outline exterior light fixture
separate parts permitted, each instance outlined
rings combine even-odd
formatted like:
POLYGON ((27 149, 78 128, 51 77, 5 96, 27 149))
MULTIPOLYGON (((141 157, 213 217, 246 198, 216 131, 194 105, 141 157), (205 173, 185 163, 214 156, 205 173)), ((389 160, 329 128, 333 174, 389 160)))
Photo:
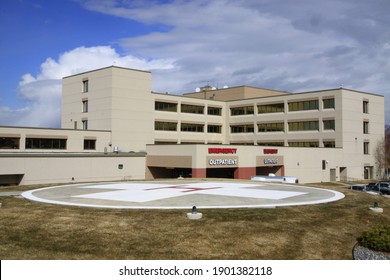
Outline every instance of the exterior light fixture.
POLYGON ((378 202, 374 202, 373 207, 370 207, 369 210, 376 213, 383 213, 383 208, 381 208, 380 209, 379 204, 378 202))
POLYGON ((192 210, 189 214, 188 212, 187 215, 188 219, 194 220, 201 219, 203 215, 201 214, 203 213, 199 213, 196 206, 194 206, 193 205, 192 210))

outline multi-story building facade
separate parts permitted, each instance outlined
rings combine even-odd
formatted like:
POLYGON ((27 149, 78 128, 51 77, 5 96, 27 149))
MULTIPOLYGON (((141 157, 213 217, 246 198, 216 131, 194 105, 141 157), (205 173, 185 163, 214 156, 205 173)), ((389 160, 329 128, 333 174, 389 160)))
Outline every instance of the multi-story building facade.
MULTIPOLYGON (((63 78, 62 111, 62 129, 51 129, 0 127, 0 163, 7 164, 17 156, 26 161, 37 154, 54 156, 94 158, 97 167, 106 165, 104 159, 111 158, 115 171, 100 172, 101 176, 93 176, 93 169, 82 166, 77 177, 71 176, 76 181, 111 179, 130 179, 172 177, 221 177, 247 179, 254 175, 273 173, 280 175, 298 176, 301 182, 346 180, 350 178, 367 179, 375 177, 375 166, 374 149, 379 140, 384 137, 384 96, 340 88, 295 94, 245 86, 217 89, 205 87, 193 93, 178 95, 155 93, 151 91, 151 72, 142 71, 112 66, 63 78), (126 164, 120 163, 126 158, 126 164)), ((30 171, 0 168, 0 180, 19 173, 20 183, 34 183, 40 180, 28 180, 30 171)), ((70 171, 66 176, 52 175, 63 178, 54 181, 69 181, 70 171)))

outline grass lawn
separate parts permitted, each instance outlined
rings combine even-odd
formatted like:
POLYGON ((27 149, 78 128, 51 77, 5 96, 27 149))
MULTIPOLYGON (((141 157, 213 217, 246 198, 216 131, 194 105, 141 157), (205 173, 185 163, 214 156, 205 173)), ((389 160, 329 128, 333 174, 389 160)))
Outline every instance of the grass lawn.
MULTIPOLYGON (((121 210, 88 208, 54 205, 29 201, 23 198, 10 196, 0 196, 1 207, 0 212, 0 260, 18 259, 86 259, 90 260, 127 259, 242 259, 246 260, 261 259, 279 260, 316 259, 337 260, 352 259, 352 249, 356 242, 356 238, 364 231, 372 226, 390 224, 390 198, 375 196, 360 192, 348 190, 345 186, 334 184, 325 187, 345 193, 346 197, 342 200, 326 204, 285 207, 269 209, 199 209, 203 214, 203 220, 188 220, 185 214, 191 210, 121 210), (377 201, 385 213, 372 213, 367 209, 377 201)), ((0 192, 24 190, 32 187, 1 187, 0 192)))

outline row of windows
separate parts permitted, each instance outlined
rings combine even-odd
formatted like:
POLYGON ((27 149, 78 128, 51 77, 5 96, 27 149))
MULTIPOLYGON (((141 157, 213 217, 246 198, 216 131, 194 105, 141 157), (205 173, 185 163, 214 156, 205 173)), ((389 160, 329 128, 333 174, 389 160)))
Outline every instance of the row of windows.
POLYGON ((57 149, 62 150, 66 149, 67 140, 65 139, 59 139, 39 138, 26 138, 25 148, 28 149, 57 149))
MULTIPOLYGON (((293 147, 319 147, 319 142, 317 141, 290 141, 289 143, 288 141, 288 146, 293 147)), ((257 145, 262 146, 271 146, 275 147, 276 146, 283 147, 285 143, 283 142, 273 142, 268 141, 266 142, 257 142, 257 145)), ((323 147, 326 148, 335 148, 335 141, 326 140, 328 141, 323 141, 323 147)), ((248 145, 252 146, 255 144, 252 142, 232 142, 229 144, 234 145, 248 145)), ((155 144, 162 145, 166 144, 173 145, 177 143, 175 142, 163 141, 155 141, 155 144)), ((200 142, 181 142, 181 144, 195 144, 200 142)), ((218 144, 223 144, 221 143, 215 143, 218 144)))
MULTIPOLYGON (((25 149, 36 149, 59 150, 63 150, 67 149, 67 139, 63 139, 41 138, 26 138, 25 145, 25 149)), ((0 149, 20 149, 20 138, 10 137, 2 137, 0 140, 0 149)), ((96 150, 96 140, 84 139, 84 150, 96 150)))
MULTIPOLYGON (((187 132, 204 132, 204 124, 183 123, 181 123, 180 131, 187 132)), ((158 131, 177 131, 177 123, 171 122, 164 122, 156 121, 155 124, 155 130, 158 131)), ((210 133, 222 133, 222 126, 220 125, 207 125, 207 132, 210 133)))
MULTIPOLYGON (((289 122, 288 125, 289 131, 302 131, 319 130, 319 121, 299 121, 297 122, 289 122)), ((283 121, 278 123, 264 123, 258 124, 258 131, 261 132, 270 132, 285 131, 284 125, 283 121)), ((323 129, 326 130, 335 130, 335 121, 333 120, 324 120, 323 123, 323 129)))
MULTIPOLYGON (((319 147, 319 142, 317 141, 289 141, 288 144, 289 147, 319 147)), ((327 140, 329 141, 323 141, 323 147, 326 148, 336 148, 335 141, 331 141, 327 140)))
MULTIPOLYGON (((299 121, 295 122, 288 122, 288 131, 319 131, 319 121, 299 121)), ((277 122, 275 123, 258 123, 258 132, 285 132, 284 122, 277 122)), ((177 123, 171 122, 161 122, 155 121, 155 130, 166 131, 177 131, 177 123)), ((253 124, 243 124, 239 125, 231 125, 231 133, 249 133, 254 132, 253 124)), ((188 131, 203 132, 203 124, 198 124, 200 125, 182 123, 180 131, 188 131)), ((323 130, 335 130, 335 120, 323 120, 323 130)), ((221 133, 221 125, 208 125, 208 132, 215 133, 221 133)), ((369 131, 369 122, 365 121, 363 124, 363 133, 368 135, 369 131)))
MULTIPOLYGON (((309 101, 288 102, 288 107, 289 111, 315 110, 319 109, 319 100, 311 100, 309 101)), ((284 103, 274 103, 276 104, 257 105, 258 114, 268 113, 272 113, 285 112, 285 107, 284 103)), ((254 115, 254 105, 248 105, 244 106, 234 107, 230 108, 230 116, 247 115, 254 115)), ((175 103, 156 101, 155 104, 155 110, 162 111, 178 112, 178 106, 179 104, 175 103)), ((204 106, 199 105, 195 105, 181 104, 181 112, 188 113, 200 114, 204 114, 204 106)), ((328 99, 323 99, 323 108, 328 109, 335 108, 335 98, 330 98, 328 99)), ((208 115, 222 115, 222 109, 215 107, 208 107, 208 115)))
MULTIPOLYGON (((67 139, 36 138, 26 138, 25 149, 39 149, 62 150, 66 149, 67 143, 67 139)), ((0 140, 0 149, 19 149, 20 138, 10 137, 2 137, 0 140)), ((319 141, 289 141, 287 146, 294 147, 319 147, 319 141)), ((231 133, 242 133, 253 132, 253 125, 239 125, 237 126, 231 126, 231 133)), ((204 125, 198 124, 184 124, 181 131, 203 132, 204 125)), ((84 139, 84 150, 96 150, 96 140, 92 139, 84 139)), ((284 146, 284 142, 279 142, 258 142, 258 145, 267 146, 284 146)), ((208 132, 213 133, 221 133, 221 126, 215 125, 208 125, 208 132)), ((335 148, 335 141, 328 140, 323 142, 323 146, 327 148, 335 148)), ((363 154, 369 154, 369 142, 365 141, 363 144, 363 154)))
MULTIPOLYGON (((290 102, 288 104, 288 110, 291 112, 295 111, 314 110, 319 110, 319 100, 310 100, 306 101, 290 102)), ((276 103, 274 104, 257 105, 258 114, 271 113, 285 113, 285 103, 276 103)), ((231 116, 240 115, 249 115, 254 114, 254 106, 245 106, 243 107, 237 107, 231 108, 231 116)), ((335 109, 335 98, 330 98, 328 99, 323 99, 323 109, 335 109)))
MULTIPOLYGON (((319 121, 301 121, 299 122, 289 122, 288 125, 289 131, 302 131, 319 130, 319 121)), ((258 124, 258 131, 261 132, 281 132, 285 131, 284 125, 283 121, 278 123, 264 123, 258 124)), ((324 120, 323 123, 323 129, 326 130, 335 130, 335 120, 324 120)))
MULTIPOLYGON (((302 121, 300 122, 289 122, 288 125, 289 131, 302 131, 319 130, 319 121, 302 121)), ((280 122, 278 123, 262 123, 258 124, 258 132, 285 132, 284 122, 280 122)), ((231 133, 254 133, 254 124, 241 124, 239 125, 230 125, 231 133)), ((155 130, 160 131, 177 131, 177 122, 167 122, 155 121, 155 130)), ((180 129, 182 131, 203 132, 204 124, 198 124, 182 123, 180 129)), ((324 120, 323 123, 324 130, 335 130, 335 120, 324 120)), ((222 125, 208 125, 208 132, 215 133, 221 133, 222 125)))
MULTIPOLYGON (((320 147, 320 142, 318 141, 288 141, 287 144, 290 147, 303 148, 307 147, 308 148, 314 147, 316 148, 320 147)), ((271 141, 263 142, 259 141, 258 140, 257 145, 262 146, 270 146, 277 147, 277 146, 281 147, 285 146, 285 145, 284 141, 271 141)), ((325 140, 322 142, 324 148, 334 148, 337 146, 336 145, 334 140, 325 140)), ((363 153, 365 154, 369 154, 370 143, 366 140, 363 144, 363 153)), ((236 142, 232 143, 232 142, 229 144, 233 145, 249 145, 253 146, 255 144, 252 142, 236 142)), ((176 144, 176 142, 156 141, 155 140, 155 144, 160 144, 158 145, 167 144, 176 144)), ((180 142, 183 144, 195 144, 200 142, 180 142)), ((219 143, 217 144, 221 144, 223 143, 219 143)))
MULTIPOLYGON (((156 101, 155 104, 155 110, 159 111, 176 112, 178 111, 178 105, 177 103, 173 103, 156 101)), ((204 107, 206 106, 197 105, 182 104, 181 103, 180 112, 185 113, 200 114, 204 114, 204 107)), ((209 106, 207 108, 207 114, 210 115, 222 115, 222 108, 209 106)))
MULTIPOLYGON (((291 147, 319 147, 319 142, 317 141, 288 141, 288 146, 291 147)), ((284 142, 272 142, 268 141, 266 142, 258 142, 258 145, 263 146, 284 146, 284 142)), ((335 141, 333 140, 327 140, 323 141, 323 147, 326 148, 335 148, 336 146, 335 141)), ((363 154, 367 154, 366 155, 370 154, 370 142, 366 140, 363 144, 363 154)))
MULTIPOLYGON (((289 141, 288 144, 288 146, 293 147, 319 147, 319 142, 317 141, 289 141)), ((277 141, 271 142, 273 141, 269 141, 265 142, 258 142, 256 143, 260 146, 278 146, 282 147, 286 145, 285 144, 283 141, 277 141)), ((328 141, 323 141, 323 147, 328 148, 335 148, 335 141, 331 140, 326 140, 328 141)))

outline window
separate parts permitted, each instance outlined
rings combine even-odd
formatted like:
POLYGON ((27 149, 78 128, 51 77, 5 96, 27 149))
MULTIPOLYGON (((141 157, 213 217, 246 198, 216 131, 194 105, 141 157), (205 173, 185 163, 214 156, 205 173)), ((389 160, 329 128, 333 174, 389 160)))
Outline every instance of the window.
POLYGON ((88 130, 88 120, 82 120, 82 126, 84 130, 88 130))
POLYGON ((267 113, 275 113, 284 112, 284 103, 277 103, 279 104, 275 104, 259 105, 257 106, 259 115, 260 114, 267 113))
POLYGON ((258 132, 275 132, 284 131, 284 123, 282 122, 280 123, 264 123, 258 124, 258 132))
POLYGON ((242 115, 247 115, 254 114, 254 107, 252 106, 244 106, 242 107, 238 107, 230 108, 232 117, 233 116, 242 115))
POLYGON ((335 141, 331 141, 327 140, 329 141, 323 141, 323 146, 326 148, 335 148, 335 146, 336 148, 335 141))
POLYGON ((363 133, 365 134, 369 134, 369 122, 368 121, 364 121, 363 124, 363 133))
POLYGON ((20 138, 14 137, 0 137, 0 149, 19 149, 20 147, 20 138))
POLYGON ((87 93, 89 89, 89 82, 88 80, 84 80, 82 83, 82 89, 83 93, 87 93))
POLYGON ((244 124, 242 125, 233 125, 229 128, 231 128, 231 133, 253 133, 254 131, 254 125, 252 124, 244 124))
POLYGON ((335 130, 335 120, 324 120, 323 123, 323 129, 326 130, 335 130))
POLYGON ((295 102, 291 102, 288 104, 289 110, 289 111, 293 111, 312 110, 318 110, 319 106, 318 105, 318 100, 311 100, 309 101, 303 101, 295 102))
POLYGON ((296 141, 292 142, 288 142, 288 145, 291 147, 319 147, 319 142, 311 141, 304 141, 298 142, 300 141, 296 141))
POLYGON ((202 114, 204 114, 204 106, 193 105, 181 104, 181 112, 184 113, 202 114))
POLYGON ((369 104, 369 102, 367 101, 363 101, 363 113, 364 113, 368 114, 369 112, 368 108, 369 104))
POLYGON ((204 124, 197 124, 185 123, 181 123, 181 131, 186 132, 204 132, 204 124))
POLYGON ((67 140, 65 139, 61 139, 41 138, 26 138, 26 142, 25 147, 27 149, 66 149, 66 144, 67 140))
POLYGON ((258 145, 263 146, 284 146, 284 142, 258 142, 258 145))
POLYGON ((82 112, 84 113, 88 112, 88 100, 83 100, 82 103, 82 112))
POLYGON ((323 109, 334 109, 335 107, 335 100, 334 98, 330 98, 328 99, 323 99, 323 109))
POLYGON ((210 133, 221 133, 221 130, 222 126, 220 125, 208 125, 207 128, 207 132, 210 133))
POLYGON ((326 166, 327 162, 326 160, 322 160, 322 170, 326 170, 326 166))
POLYGON ((177 123, 173 122, 167 122, 155 121, 155 130, 160 131, 176 131, 177 129, 177 123))
POLYGON ((160 111, 166 111, 173 112, 177 112, 177 103, 162 102, 156 101, 155 104, 155 110, 160 111))
POLYGON ((289 129, 289 131, 304 131, 315 130, 319 130, 319 122, 317 121, 303 121, 299 122, 290 122, 288 123, 289 129))
POLYGON ((221 116, 222 114, 222 108, 214 107, 208 107, 207 113, 209 114, 207 115, 216 115, 221 116))
POLYGON ((96 148, 96 140, 94 139, 84 139, 84 150, 95 150, 96 148))
POLYGON ((369 142, 364 142, 363 146, 364 154, 369 154, 369 142))

